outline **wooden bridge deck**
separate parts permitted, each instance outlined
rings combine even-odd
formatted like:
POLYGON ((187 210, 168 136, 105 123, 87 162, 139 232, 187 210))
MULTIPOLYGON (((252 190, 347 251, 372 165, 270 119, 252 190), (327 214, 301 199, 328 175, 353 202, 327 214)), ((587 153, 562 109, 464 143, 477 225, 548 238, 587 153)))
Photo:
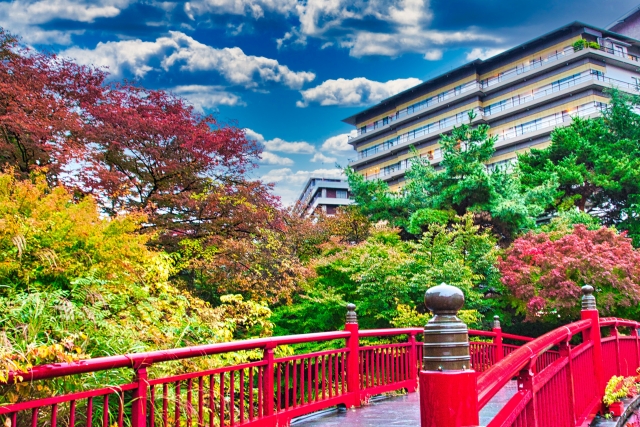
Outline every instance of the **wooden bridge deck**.
MULTIPOLYGON (((333 411, 293 421, 291 426, 302 427, 377 427, 381 426, 388 427, 415 427, 420 425, 419 393, 411 393, 406 395, 375 400, 371 401, 369 405, 360 408, 356 408, 341 412, 333 411)), ((482 426, 486 425, 515 393, 517 388, 515 381, 511 381, 480 411, 480 422, 482 426)))

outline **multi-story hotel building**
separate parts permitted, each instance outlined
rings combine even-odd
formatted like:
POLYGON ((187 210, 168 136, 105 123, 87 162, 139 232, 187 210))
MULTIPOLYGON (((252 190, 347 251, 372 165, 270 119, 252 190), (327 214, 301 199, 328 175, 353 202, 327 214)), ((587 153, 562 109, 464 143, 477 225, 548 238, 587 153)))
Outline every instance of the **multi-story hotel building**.
POLYGON ((334 215, 338 207, 354 203, 350 196, 349 184, 346 179, 312 177, 307 181, 301 194, 298 199, 297 204, 301 216, 309 217, 321 210, 328 215, 334 215))
POLYGON ((490 168, 515 161, 517 154, 534 147, 543 148, 549 144, 551 130, 557 127, 570 125, 573 116, 598 116, 609 98, 602 90, 612 87, 638 94, 640 74, 640 40, 577 22, 570 24, 485 60, 475 60, 387 99, 344 120, 357 127, 357 135, 348 142, 356 149, 356 157, 349 162, 350 166, 369 179, 379 178, 387 182, 394 189, 402 185, 406 169, 410 166, 411 146, 415 147, 421 156, 429 158, 436 168, 442 157, 438 142, 440 134, 451 131, 452 127, 468 121, 468 111, 473 110, 476 115, 475 123, 486 123, 490 125, 490 134, 497 136, 494 156, 486 167, 490 168))

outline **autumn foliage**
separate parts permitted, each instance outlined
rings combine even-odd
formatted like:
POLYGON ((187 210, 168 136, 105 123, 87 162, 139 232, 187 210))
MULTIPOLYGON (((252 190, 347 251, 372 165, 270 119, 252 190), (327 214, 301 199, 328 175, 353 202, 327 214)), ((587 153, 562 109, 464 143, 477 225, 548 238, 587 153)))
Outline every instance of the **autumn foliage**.
POLYGON ((561 318, 563 322, 574 319, 578 315, 581 286, 588 284, 595 288, 598 307, 603 315, 621 314, 637 305, 640 300, 640 252, 634 249, 629 238, 623 233, 619 234, 613 229, 603 227, 597 230, 589 230, 582 224, 574 226, 573 232, 558 238, 549 233, 530 233, 516 240, 498 263, 504 285, 512 292, 519 310, 525 313, 528 320, 549 320, 561 318))

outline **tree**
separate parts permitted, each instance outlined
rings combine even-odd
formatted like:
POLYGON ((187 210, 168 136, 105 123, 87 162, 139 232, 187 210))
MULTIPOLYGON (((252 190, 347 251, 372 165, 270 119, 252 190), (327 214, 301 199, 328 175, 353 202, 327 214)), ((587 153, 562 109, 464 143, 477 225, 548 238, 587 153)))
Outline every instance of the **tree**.
MULTIPOLYGON (((146 245, 152 235, 138 232, 145 220, 144 214, 134 213, 107 219, 101 216, 97 203, 89 196, 75 201, 73 194, 61 186, 50 187, 42 175, 36 175, 33 180, 18 180, 12 172, 0 174, 0 294, 3 316, 0 325, 0 380, 9 370, 26 369, 31 365, 201 344, 271 334, 270 310, 262 304, 245 300, 239 295, 221 296, 217 308, 176 286, 169 280, 175 268, 171 257, 146 245)), ((121 383, 130 379, 120 377, 124 372, 114 371, 97 378, 82 378, 36 385, 26 382, 19 386, 0 386, 0 404, 49 393, 85 389, 108 382, 121 383)), ((155 368, 168 373, 191 369, 219 366, 218 360, 204 358, 155 368)), ((245 355, 234 355, 240 360, 247 360, 245 355)))
POLYGON ((510 242, 516 233, 534 227, 536 218, 553 199, 554 191, 553 180, 523 191, 520 182, 521 175, 517 167, 513 171, 499 168, 493 171, 487 170, 486 163, 493 157, 495 137, 489 136, 489 125, 483 124, 474 127, 471 123, 476 116, 469 112, 470 123, 454 127, 450 135, 442 135, 440 141, 443 157, 440 171, 436 171, 428 159, 419 157, 417 151, 411 161, 411 167, 406 174, 406 184, 398 194, 391 193, 387 185, 380 181, 366 181, 351 171, 347 173, 356 202, 360 205, 363 213, 370 216, 372 220, 385 219, 413 234, 421 234, 430 223, 449 224, 456 215, 463 215, 469 212, 474 214, 475 222, 485 228, 491 228, 503 244, 510 242))
POLYGON ((131 83, 105 83, 108 74, 100 70, 79 66, 68 60, 22 48, 14 37, 0 32, 0 167, 18 174, 21 179, 28 179, 33 171, 45 172, 49 183, 63 183, 79 199, 90 196, 103 213, 115 218, 124 213, 144 213, 145 224, 135 231, 152 236, 145 244, 167 251, 180 260, 181 269, 176 276, 187 286, 219 302, 219 291, 242 292, 245 297, 263 298, 267 295, 281 295, 286 299, 305 270, 296 258, 294 249, 280 243, 288 229, 278 199, 271 192, 271 187, 248 177, 247 172, 254 167, 260 151, 257 142, 247 139, 243 130, 231 124, 218 121, 214 116, 197 114, 185 100, 161 90, 148 90, 131 83), (261 268, 249 265, 249 261, 258 263, 261 268))
POLYGON ((633 109, 640 104, 639 97, 612 90, 610 104, 603 112, 603 117, 585 119, 574 116, 571 126, 555 129, 551 136, 552 144, 544 150, 534 150, 519 157, 519 161, 523 174, 522 184, 527 188, 535 187, 557 178, 558 183, 554 206, 555 210, 561 211, 573 207, 600 217, 604 224, 628 231, 637 246, 640 242, 640 142, 640 116, 633 109))
POLYGON ((460 287, 466 295, 465 307, 476 312, 478 319, 487 314, 492 314, 500 308, 498 300, 485 298, 486 293, 500 294, 503 290, 495 264, 497 257, 496 239, 486 230, 482 231, 474 225, 471 215, 454 218, 451 228, 437 224, 431 225, 420 239, 414 242, 403 241, 399 235, 399 230, 383 226, 374 226, 368 239, 357 245, 347 244, 331 246, 323 256, 316 259, 312 265, 317 276, 309 280, 304 294, 295 297, 295 305, 277 308, 274 314, 280 331, 290 333, 337 328, 344 322, 344 307, 348 301, 355 303, 359 314, 361 327, 366 328, 390 327, 392 321, 402 316, 402 312, 415 310, 419 313, 425 314, 423 300, 425 290, 444 282, 460 287))
POLYGON ((499 267, 504 285, 510 290, 514 297, 513 302, 519 312, 524 313, 529 321, 557 321, 559 317, 564 322, 576 318, 579 311, 580 287, 587 284, 595 287, 598 307, 602 315, 616 315, 634 318, 637 314, 637 305, 640 300, 640 252, 634 249, 626 233, 619 233, 614 229, 604 227, 591 231, 583 224, 576 224, 572 233, 560 236, 544 232, 537 234, 532 232, 516 240, 500 260, 499 267))
POLYGON ((0 28, 0 168, 5 171, 8 167, 25 178, 34 170, 46 171, 48 179, 55 181, 61 172, 83 154, 85 147, 84 140, 87 122, 86 107, 97 103, 102 91, 102 85, 106 76, 103 71, 77 65, 69 60, 31 50, 20 46, 17 39, 0 28))

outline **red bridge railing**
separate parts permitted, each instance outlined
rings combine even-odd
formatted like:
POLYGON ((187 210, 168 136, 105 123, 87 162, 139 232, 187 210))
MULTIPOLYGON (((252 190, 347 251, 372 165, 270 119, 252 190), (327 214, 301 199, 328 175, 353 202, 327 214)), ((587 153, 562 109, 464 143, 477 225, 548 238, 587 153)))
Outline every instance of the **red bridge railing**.
MULTIPOLYGON (((7 427, 25 426, 70 427, 112 426, 153 427, 276 426, 287 425, 293 418, 337 405, 358 406, 373 395, 398 390, 416 391, 423 345, 419 340, 424 328, 359 330, 354 306, 350 304, 344 331, 266 338, 91 359, 77 362, 38 366, 25 373, 15 372, 10 374, 8 383, 30 383, 34 390, 43 382, 88 374, 98 378, 103 373, 119 369, 131 369, 131 382, 104 385, 95 389, 41 398, 33 398, 0 407, 0 422, 7 427), (163 363, 255 350, 262 351, 262 358, 246 363, 168 376, 150 374, 161 370, 163 363), (334 349, 284 357, 275 357, 277 346, 333 341, 334 349)), ((510 353, 516 345, 503 343, 503 338, 515 342, 530 342, 530 338, 502 333, 498 325, 491 331, 470 331, 470 335, 479 340, 470 343, 470 351, 479 372, 487 369, 510 353)))
MULTIPOLYGON (((513 350, 502 360, 498 361, 475 378, 474 371, 466 368, 463 359, 454 357, 453 346, 464 347, 462 340, 448 340, 449 350, 438 355, 443 365, 451 368, 436 370, 423 369, 420 374, 422 427, 454 427, 475 426, 479 424, 478 412, 510 381, 517 380, 517 391, 489 423, 486 427, 573 427, 589 425, 598 412, 604 414, 602 403, 606 382, 613 375, 633 376, 640 365, 640 340, 638 336, 639 322, 614 318, 599 318, 592 287, 584 286, 583 292, 581 320, 556 329, 513 350), (626 328, 629 335, 622 335, 618 328, 626 328), (603 337, 602 330, 608 331, 608 336, 603 337), (455 361, 457 365, 445 365, 455 361)), ((447 321, 438 321, 439 313, 451 313, 451 307, 447 308, 440 293, 450 293, 449 298, 458 297, 454 312, 462 306, 463 297, 458 289, 443 285, 440 291, 428 291, 426 300, 436 315, 425 329, 446 331, 447 321)))

